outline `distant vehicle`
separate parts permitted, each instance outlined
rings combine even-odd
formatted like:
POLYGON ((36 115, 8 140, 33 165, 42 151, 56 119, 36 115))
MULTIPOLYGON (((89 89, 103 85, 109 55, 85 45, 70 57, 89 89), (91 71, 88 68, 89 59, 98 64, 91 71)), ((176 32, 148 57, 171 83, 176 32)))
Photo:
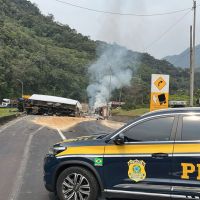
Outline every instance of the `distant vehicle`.
POLYGON ((2 101, 2 105, 1 103, 0 108, 17 108, 18 100, 16 99, 3 99, 2 101))
POLYGON ((103 119, 109 118, 107 117, 110 116, 110 105, 109 107, 107 106, 101 106, 103 107, 99 107, 95 109, 95 114, 98 115, 103 119))
POLYGON ((11 107, 11 100, 9 99, 3 99, 2 104, 0 106, 2 108, 6 108, 11 107))
POLYGON ((81 200, 96 200, 101 192, 106 198, 137 199, 199 199, 200 192, 200 108, 177 108, 150 112, 138 118, 111 134, 96 135, 80 137, 63 141, 54 145, 46 156, 44 162, 44 181, 47 190, 57 193, 60 200, 74 199, 81 200))
POLYGON ((125 102, 112 101, 108 104, 110 104, 111 108, 118 108, 123 106, 124 104, 125 106, 125 102))
POLYGON ((79 116, 81 112, 82 108, 81 104, 76 100, 60 97, 55 96, 43 95, 34 94, 26 101, 25 105, 25 109, 27 113, 27 114, 46 115, 58 115, 75 116, 79 116))
POLYGON ((177 108, 186 107, 187 105, 187 101, 169 101, 169 106, 173 108, 177 108))

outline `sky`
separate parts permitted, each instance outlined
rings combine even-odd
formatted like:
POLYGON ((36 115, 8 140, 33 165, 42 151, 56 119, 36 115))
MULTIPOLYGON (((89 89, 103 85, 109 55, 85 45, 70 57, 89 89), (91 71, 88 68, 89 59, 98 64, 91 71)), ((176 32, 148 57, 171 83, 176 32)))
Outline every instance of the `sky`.
MULTIPOLYGON (((193 23, 193 12, 188 10, 174 14, 168 15, 146 17, 142 17, 118 15, 114 15, 94 12, 70 6, 55 0, 30 0, 31 2, 36 4, 44 15, 53 14, 56 22, 69 25, 72 28, 94 40, 101 40, 110 43, 117 43, 134 51, 146 52, 157 58, 162 58, 169 55, 179 54, 187 48, 189 47, 189 28, 193 23)), ((62 0, 60 1, 71 3, 76 5, 90 8, 100 10, 122 13, 147 14, 164 13, 193 7, 193 0, 116 0, 62 0)), ((200 44, 200 17, 200 6, 197 9, 197 26, 196 43, 200 44)), ((200 0, 197 0, 197 5, 200 5, 200 1, 200 0)))

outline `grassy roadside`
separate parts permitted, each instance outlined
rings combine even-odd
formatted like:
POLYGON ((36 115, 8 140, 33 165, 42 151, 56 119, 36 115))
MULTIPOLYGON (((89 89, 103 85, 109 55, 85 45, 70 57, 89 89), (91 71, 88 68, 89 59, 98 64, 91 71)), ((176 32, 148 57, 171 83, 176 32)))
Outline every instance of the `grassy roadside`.
POLYGON ((9 116, 15 114, 17 114, 17 109, 13 108, 0 108, 0 117, 9 116))
POLYGON ((131 110, 127 111, 128 110, 124 110, 120 108, 118 109, 113 109, 112 111, 112 115, 117 116, 115 115, 122 116, 128 116, 133 117, 143 115, 145 113, 149 112, 149 108, 143 108, 131 110))

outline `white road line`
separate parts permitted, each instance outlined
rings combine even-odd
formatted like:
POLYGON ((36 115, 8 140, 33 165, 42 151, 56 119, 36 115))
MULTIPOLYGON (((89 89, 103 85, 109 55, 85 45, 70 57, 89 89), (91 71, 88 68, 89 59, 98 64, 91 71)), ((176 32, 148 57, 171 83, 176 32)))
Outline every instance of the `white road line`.
POLYGON ((43 126, 39 128, 38 129, 31 133, 30 134, 25 146, 23 155, 19 170, 18 169, 16 180, 14 184, 14 186, 11 193, 10 192, 9 200, 17 200, 23 183, 23 178, 26 168, 27 165, 30 152, 30 147, 32 140, 33 136, 45 127, 43 126))
POLYGON ((60 129, 57 128, 57 130, 62 139, 62 140, 66 140, 66 138, 60 129))
POLYGON ((16 119, 14 120, 9 122, 1 127, 0 132, 0 133, 3 132, 3 131, 11 126, 15 125, 15 124, 25 118, 27 117, 25 116, 18 119, 16 119))

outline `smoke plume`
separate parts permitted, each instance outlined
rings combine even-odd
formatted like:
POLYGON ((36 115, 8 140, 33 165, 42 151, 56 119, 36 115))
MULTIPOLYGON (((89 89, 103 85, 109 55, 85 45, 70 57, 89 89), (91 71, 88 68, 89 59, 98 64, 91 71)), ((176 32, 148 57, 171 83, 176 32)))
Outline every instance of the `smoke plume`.
MULTIPOLYGON (((107 105, 111 97, 113 91, 121 88, 125 86, 129 86, 131 82, 132 76, 133 71, 135 67, 134 66, 133 60, 137 62, 137 55, 134 59, 132 53, 130 57, 129 51, 125 48, 115 44, 111 45, 106 45, 108 44, 101 43, 98 48, 97 51, 98 56, 98 60, 92 64, 89 68, 90 84, 87 88, 87 92, 89 97, 90 102, 90 107, 96 108, 107 105)), ((105 36, 106 40, 112 42, 119 41, 119 43, 124 40, 131 41, 128 37, 126 38, 122 33, 122 31, 129 28, 130 24, 124 29, 121 16, 113 15, 104 15, 104 21, 100 30, 99 35, 105 36)), ((116 12, 123 12, 123 7, 129 6, 122 0, 117 1, 110 1, 106 2, 108 9, 116 12)))
POLYGON ((115 89, 119 89, 125 86, 129 86, 132 78, 132 71, 128 62, 128 52, 126 48, 120 47, 117 45, 107 45, 106 48, 101 48, 100 52, 99 59, 89 67, 90 83, 90 84, 87 88, 87 90, 90 102, 90 106, 94 108, 95 108, 107 105, 108 101, 110 100, 111 94, 115 89))

